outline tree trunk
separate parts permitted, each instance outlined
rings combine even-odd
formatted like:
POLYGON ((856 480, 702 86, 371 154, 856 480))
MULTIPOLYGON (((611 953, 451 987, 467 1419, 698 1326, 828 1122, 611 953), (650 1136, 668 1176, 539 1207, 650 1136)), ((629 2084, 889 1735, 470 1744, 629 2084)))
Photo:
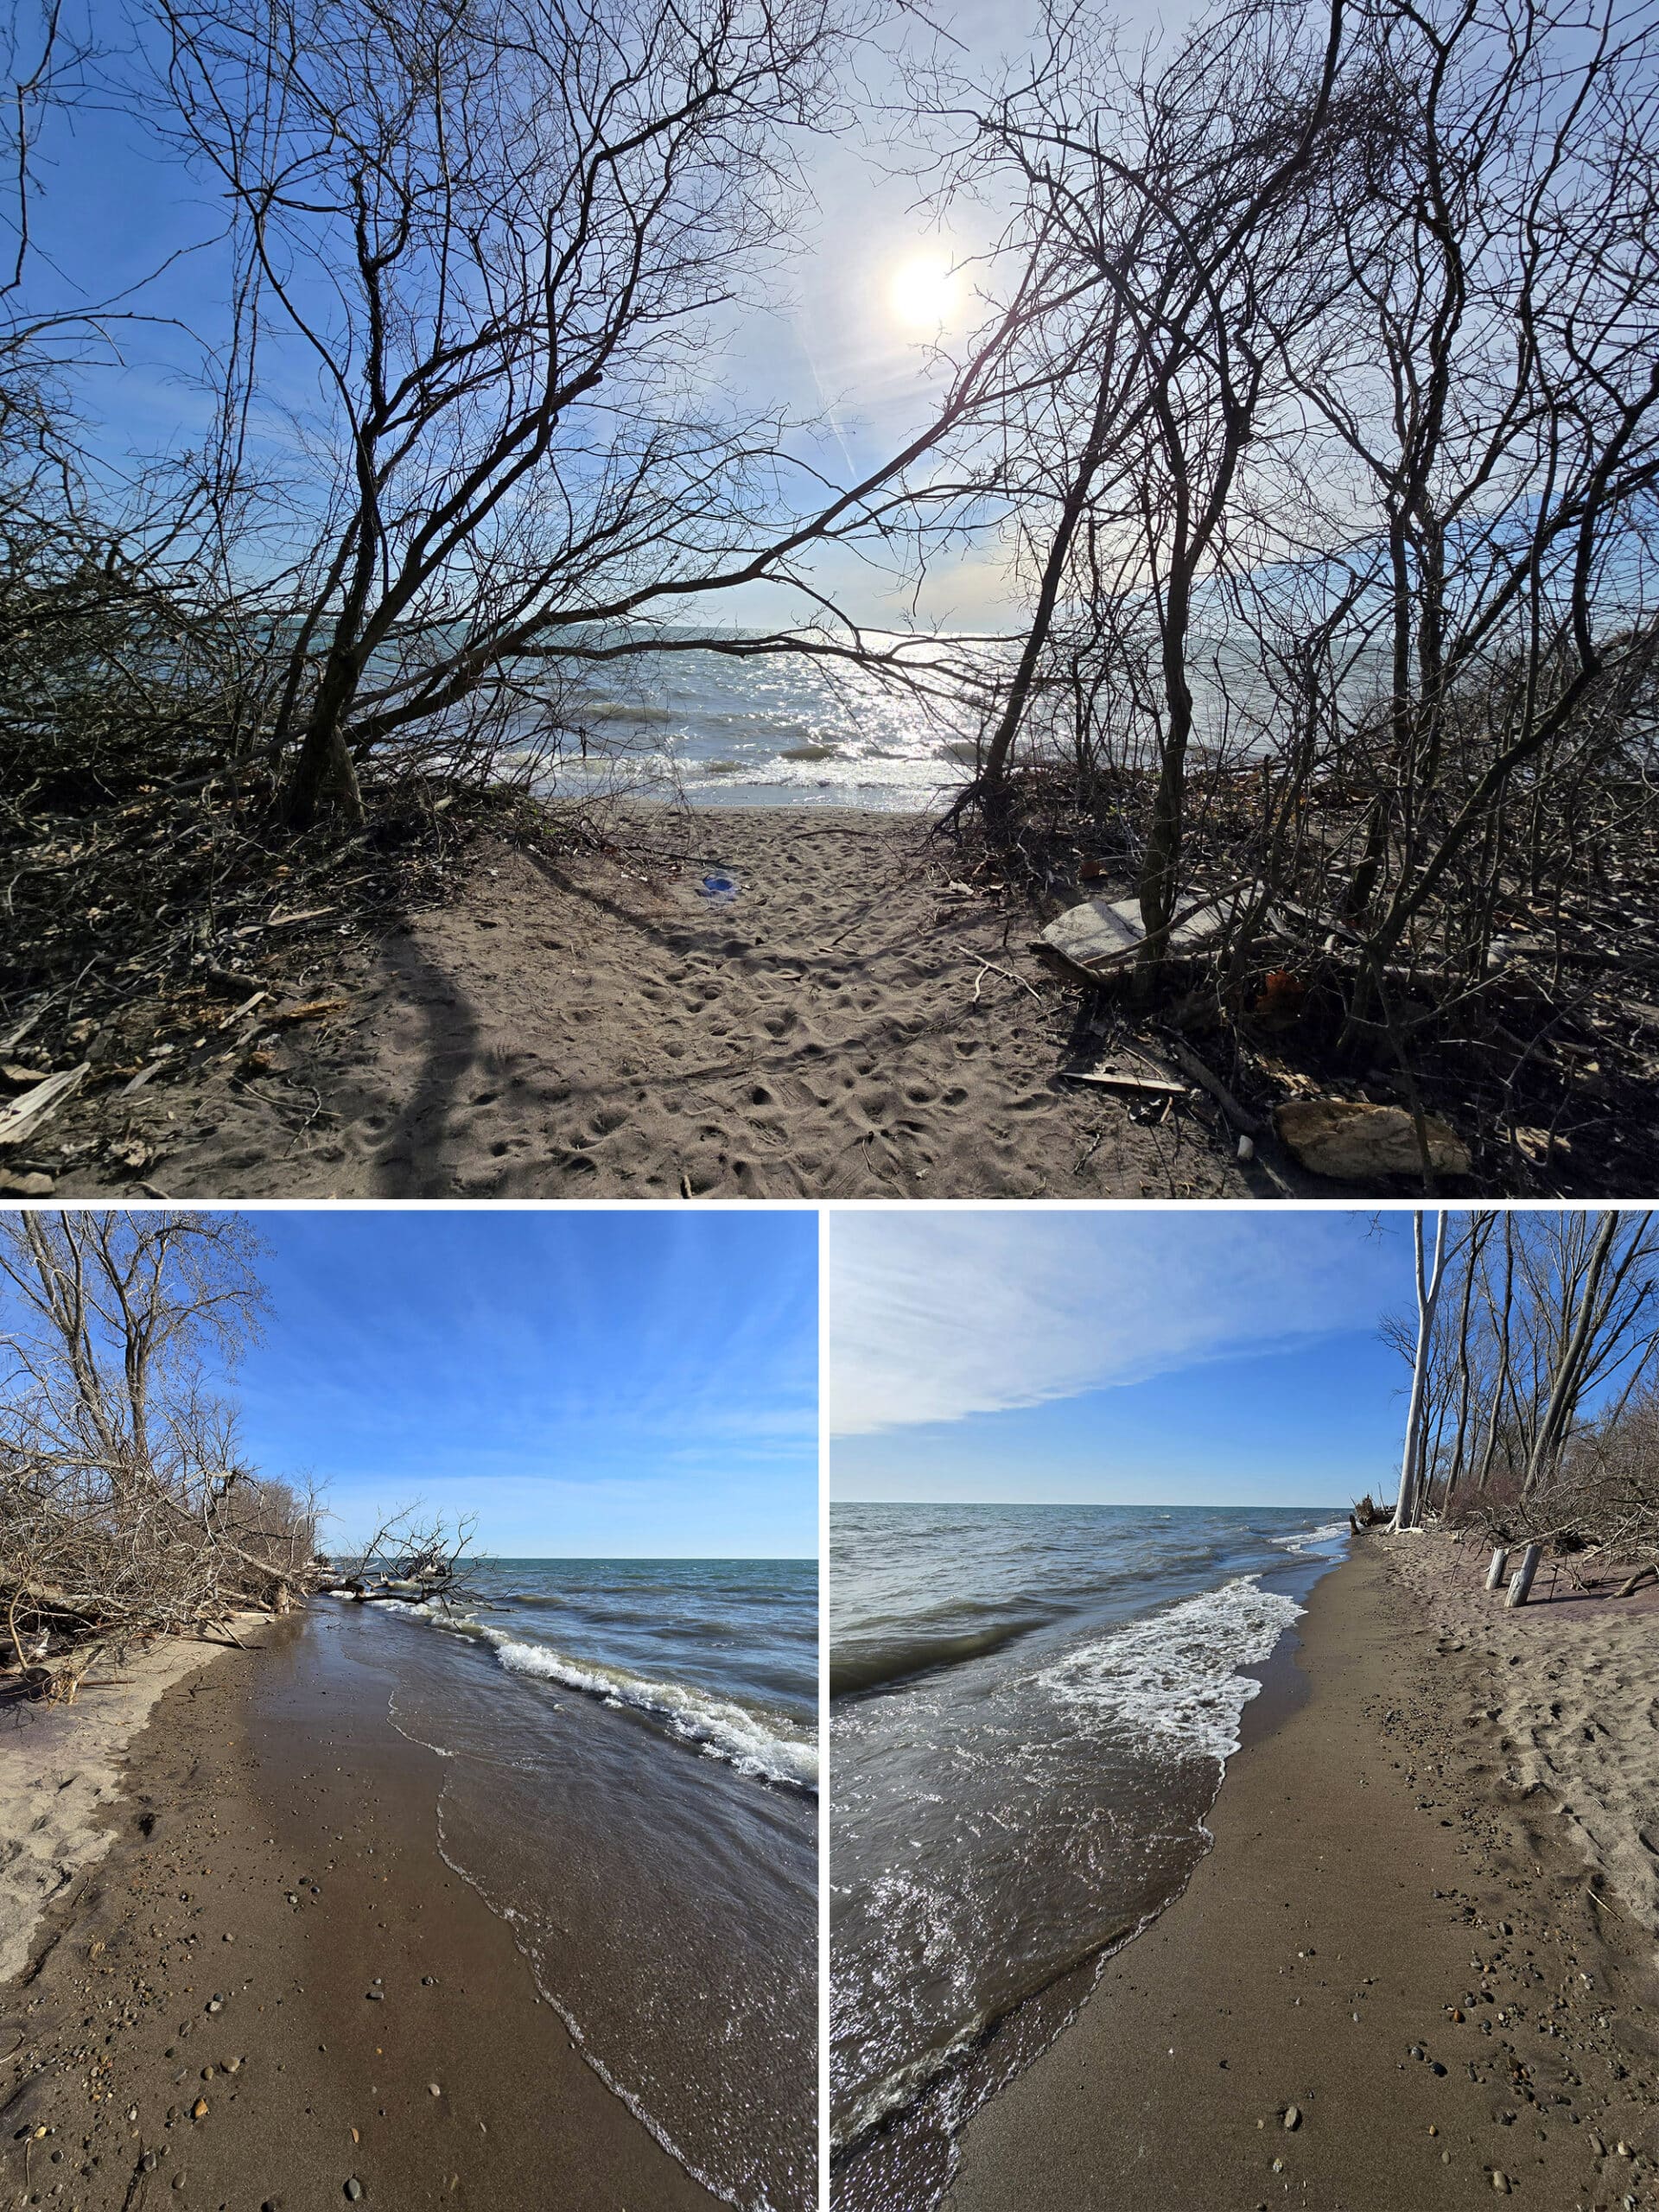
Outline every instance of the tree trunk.
POLYGON ((1446 1217, 1444 1212, 1437 1212, 1435 1244, 1432 1271, 1425 1270, 1424 1216, 1421 1209, 1413 1215, 1419 1325, 1400 1485, 1391 1530, 1396 1534, 1412 1526, 1415 1514, 1425 1412, 1425 1396, 1435 1312, 1442 1284, 1446 1259, 1446 1217))

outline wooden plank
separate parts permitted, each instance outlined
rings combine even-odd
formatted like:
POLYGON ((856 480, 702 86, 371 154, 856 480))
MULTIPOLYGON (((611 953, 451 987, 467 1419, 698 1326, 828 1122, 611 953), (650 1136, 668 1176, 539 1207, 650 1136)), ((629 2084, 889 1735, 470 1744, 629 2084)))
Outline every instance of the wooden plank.
POLYGON ((21 1142, 41 1122, 64 1103, 81 1084, 89 1071, 89 1063, 84 1063, 49 1077, 0 1111, 0 1148, 21 1142))
MULTIPOLYGON (((1136 956, 1144 942, 1146 932, 1138 898, 1120 900, 1092 899, 1068 910, 1043 930, 1040 941, 1073 965, 1093 976, 1136 956)), ((1217 897, 1202 893, 1196 902, 1176 913, 1168 931, 1167 949, 1171 957, 1185 957, 1202 950, 1234 924, 1242 908, 1264 896, 1260 881, 1234 884, 1217 897)))
POLYGON ((1185 1097, 1189 1095, 1190 1086, 1179 1081, 1103 1071, 1066 1069, 1060 1071, 1064 1078, 1116 1090, 1165 1096, 1185 1097))

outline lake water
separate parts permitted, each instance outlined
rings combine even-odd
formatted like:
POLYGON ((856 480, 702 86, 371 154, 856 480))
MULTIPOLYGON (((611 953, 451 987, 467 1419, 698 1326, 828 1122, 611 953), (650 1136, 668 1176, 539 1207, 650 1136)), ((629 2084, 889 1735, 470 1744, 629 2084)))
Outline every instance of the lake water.
POLYGON ((395 1664, 394 1724, 444 1760, 437 1818, 443 1857, 503 1920, 589 2063, 680 2163, 723 2199, 756 2212, 804 2212, 815 2201, 817 2171, 817 1566, 810 1560, 493 1560, 471 1575, 476 1594, 448 1618, 432 1610, 378 1605, 365 1624, 395 1664))
POLYGON ((844 1504, 831 1510, 831 2119, 838 2205, 861 2212, 923 2212, 949 2185, 956 2134, 973 2109, 1058 2032, 1086 1996, 1101 1961, 1178 1893, 1208 1841, 1205 1822, 1262 1667, 1297 1617, 1307 1586, 1346 1547, 1346 1520, 1332 1509, 1173 1509, 844 1504))

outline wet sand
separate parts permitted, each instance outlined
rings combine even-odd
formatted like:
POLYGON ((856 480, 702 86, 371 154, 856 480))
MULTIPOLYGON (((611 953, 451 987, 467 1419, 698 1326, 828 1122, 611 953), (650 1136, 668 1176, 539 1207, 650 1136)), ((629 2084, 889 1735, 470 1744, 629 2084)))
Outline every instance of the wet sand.
POLYGON ((1023 2212, 1023 2208, 1312 2207, 1342 2212, 1474 2205, 1506 2194, 1542 2209, 1649 2206, 1659 2200, 1659 1981, 1654 1968, 1659 1802, 1659 1645, 1653 1611, 1607 1602, 1562 1602, 1511 1615, 1478 1590, 1478 1561, 1438 1537, 1373 1540, 1314 1589, 1294 1656, 1299 1688, 1278 1675, 1248 1719, 1211 1821, 1215 1842, 1177 1903, 1110 1961, 1075 2024, 969 2123, 949 2203, 955 2212, 1023 2212))
POLYGON ((436 1755, 396 1732, 371 1669, 331 1673, 322 1690, 296 1620, 261 1631, 258 1649, 226 1656, 168 1691, 130 1747, 122 1793, 102 1808, 111 1847, 44 1914, 22 1978, 7 1986, 0 2203, 149 2212, 164 2204, 270 2212, 341 2203, 678 2210, 713 2202, 589 2069, 536 1986, 505 1926, 440 1857, 435 1837, 436 1755))
POLYGON ((644 825, 654 836, 702 844, 697 858, 656 861, 632 852, 560 859, 499 840, 473 848, 461 892, 330 974, 309 970, 295 1001, 344 1001, 334 1012, 265 1032, 251 1061, 235 1037, 208 1036, 132 1098, 89 1097, 67 1110, 37 1162, 64 1195, 104 1195, 136 1187, 109 1147, 124 1145, 156 1196, 404 1198, 1196 1198, 1273 1194, 1259 1167, 1236 1166, 1234 1142, 1209 1100, 1150 1106, 1060 1079, 1062 1067, 1099 1058, 1101 1039, 1073 1035, 1084 1000, 1029 951, 1040 921, 1026 904, 956 882, 951 848, 931 844, 918 817, 829 810, 728 809, 644 825), (716 868, 738 881, 731 904, 711 904, 697 887, 716 868))

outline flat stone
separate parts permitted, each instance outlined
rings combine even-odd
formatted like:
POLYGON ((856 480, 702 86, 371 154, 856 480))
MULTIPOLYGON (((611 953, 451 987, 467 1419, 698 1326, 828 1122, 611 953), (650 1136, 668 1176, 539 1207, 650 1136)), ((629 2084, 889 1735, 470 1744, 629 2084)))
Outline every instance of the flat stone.
MULTIPOLYGON (((1391 1177, 1421 1177, 1422 1161, 1412 1116, 1402 1109, 1329 1098, 1282 1100, 1273 1114, 1274 1131, 1305 1169, 1333 1180, 1365 1184, 1391 1177)), ((1470 1172, 1470 1154, 1452 1129, 1443 1120, 1433 1116, 1424 1117, 1431 1168, 1438 1174, 1464 1175, 1470 1172)))

